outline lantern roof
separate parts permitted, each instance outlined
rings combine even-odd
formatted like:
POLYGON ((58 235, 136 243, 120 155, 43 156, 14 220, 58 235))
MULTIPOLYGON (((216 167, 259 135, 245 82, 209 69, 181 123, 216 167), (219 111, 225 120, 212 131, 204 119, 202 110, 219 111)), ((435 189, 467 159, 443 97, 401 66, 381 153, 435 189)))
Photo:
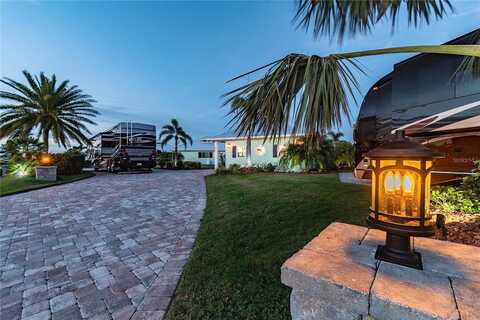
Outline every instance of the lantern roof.
POLYGON ((384 144, 374 149, 367 153, 367 157, 371 158, 402 159, 431 159, 437 155, 435 153, 423 145, 417 142, 413 141, 406 137, 403 130, 397 130, 384 144))

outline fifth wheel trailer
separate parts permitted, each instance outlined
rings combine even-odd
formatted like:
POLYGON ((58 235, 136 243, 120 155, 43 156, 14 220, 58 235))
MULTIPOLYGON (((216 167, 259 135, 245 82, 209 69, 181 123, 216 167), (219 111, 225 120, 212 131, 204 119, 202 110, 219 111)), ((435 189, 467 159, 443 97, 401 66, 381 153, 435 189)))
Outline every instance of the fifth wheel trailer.
MULTIPOLYGON (((432 176, 432 183, 445 183, 457 180, 471 173, 475 160, 480 160, 480 79, 468 74, 455 73, 463 58, 459 56, 430 54, 419 54, 394 65, 394 70, 375 83, 366 95, 361 106, 354 134, 357 167, 355 171, 356 176, 362 178, 370 178, 369 161, 365 156, 368 151, 380 145, 388 135, 399 129, 405 130, 407 136, 422 143, 443 156, 435 161, 432 176)), ((480 28, 451 41, 446 44, 469 44, 476 43, 480 37, 480 28)))
POLYGON ((92 161, 95 170, 102 170, 112 172, 140 170, 149 170, 155 166, 156 150, 156 127, 153 125, 131 122, 120 122, 112 128, 96 135, 91 138, 92 146, 89 155, 89 160, 92 161))

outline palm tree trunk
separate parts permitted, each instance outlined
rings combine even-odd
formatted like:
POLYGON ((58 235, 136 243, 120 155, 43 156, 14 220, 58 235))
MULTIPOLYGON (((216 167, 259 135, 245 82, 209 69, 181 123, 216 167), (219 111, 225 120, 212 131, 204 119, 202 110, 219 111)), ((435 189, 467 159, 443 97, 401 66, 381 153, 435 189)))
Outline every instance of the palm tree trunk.
POLYGON ((178 154, 177 156, 178 148, 178 138, 179 137, 175 136, 175 152, 174 167, 177 168, 177 162, 178 154))
POLYGON ((49 132, 47 130, 43 130, 42 135, 42 137, 44 145, 44 149, 47 154, 49 150, 49 144, 48 140, 49 136, 49 132))

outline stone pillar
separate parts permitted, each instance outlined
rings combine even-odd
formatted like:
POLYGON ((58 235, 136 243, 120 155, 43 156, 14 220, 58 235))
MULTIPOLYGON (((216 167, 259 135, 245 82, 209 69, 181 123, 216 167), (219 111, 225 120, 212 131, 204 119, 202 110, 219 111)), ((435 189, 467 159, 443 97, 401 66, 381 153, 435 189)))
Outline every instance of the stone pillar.
POLYGON ((218 169, 219 165, 219 158, 218 145, 218 141, 214 141, 214 168, 215 170, 218 169))
POLYGON ((416 250, 422 254, 425 270, 418 270, 376 260, 374 256, 377 246, 385 242, 385 232, 341 223, 333 223, 322 232, 302 249, 286 261, 282 267, 281 274, 282 283, 292 288, 290 300, 290 309, 293 320, 354 320, 365 319, 386 320, 437 320, 480 319, 480 308, 478 308, 478 298, 480 294, 480 248, 426 238, 415 238, 416 250))
POLYGON ((36 176, 36 180, 45 181, 56 181, 57 179, 57 167, 55 166, 36 166, 35 169, 36 176))

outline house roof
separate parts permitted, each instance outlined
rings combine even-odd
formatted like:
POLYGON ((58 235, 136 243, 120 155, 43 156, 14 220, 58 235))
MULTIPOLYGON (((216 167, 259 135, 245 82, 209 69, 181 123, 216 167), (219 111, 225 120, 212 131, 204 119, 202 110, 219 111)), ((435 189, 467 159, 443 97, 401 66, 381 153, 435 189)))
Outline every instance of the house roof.
MULTIPOLYGON (((232 131, 228 131, 221 134, 202 138, 201 139, 202 142, 222 142, 234 140, 245 140, 249 137, 248 136, 244 135, 239 135, 232 131)), ((293 129, 289 128, 286 134, 284 134, 280 135, 280 138, 288 138, 294 136, 303 136, 303 134, 299 133, 298 133, 294 135, 292 133, 293 129)), ((264 139, 266 136, 262 134, 256 134, 258 135, 254 135, 250 136, 251 139, 264 139)))

